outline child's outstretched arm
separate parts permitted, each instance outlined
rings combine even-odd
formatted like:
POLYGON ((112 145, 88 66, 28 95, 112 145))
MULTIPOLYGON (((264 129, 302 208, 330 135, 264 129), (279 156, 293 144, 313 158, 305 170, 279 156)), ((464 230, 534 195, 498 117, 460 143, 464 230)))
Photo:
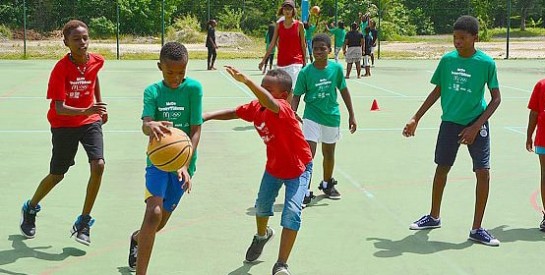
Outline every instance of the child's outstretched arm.
POLYGON ((203 116, 203 121, 205 122, 209 120, 228 120, 237 119, 239 118, 236 113, 235 109, 222 109, 224 110, 220 110, 203 113, 202 118, 203 116))
POLYGON ((263 87, 259 86, 245 75, 232 66, 225 66, 227 71, 234 79, 247 85, 257 98, 262 106, 274 112, 274 113, 278 113, 280 109, 280 106, 276 99, 263 87))
POLYGON ((350 94, 348 90, 348 88, 344 88, 341 92, 341 96, 346 106, 349 116, 349 130, 352 134, 356 131, 357 127, 357 124, 354 113, 350 94))
POLYGON ((415 131, 419 121, 421 118, 429 109, 440 97, 441 93, 441 89, 440 86, 436 86, 428 96, 416 113, 409 121, 405 126, 402 133, 406 137, 410 137, 415 135, 415 131))

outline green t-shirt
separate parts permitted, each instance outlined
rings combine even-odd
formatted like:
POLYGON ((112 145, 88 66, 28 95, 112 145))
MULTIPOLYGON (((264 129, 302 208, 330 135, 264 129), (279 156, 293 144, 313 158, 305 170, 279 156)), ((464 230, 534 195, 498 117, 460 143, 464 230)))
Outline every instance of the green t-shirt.
POLYGON ((340 127, 340 116, 339 105, 337 101, 337 89, 341 91, 347 87, 343 72, 342 66, 338 63, 329 60, 327 66, 323 69, 318 69, 312 64, 306 66, 299 72, 294 91, 294 95, 304 95, 305 108, 303 117, 323 125, 331 127, 340 127))
MULTIPOLYGON (((169 121, 173 123, 173 126, 182 130, 189 135, 190 131, 191 125, 200 125, 203 123, 202 114, 202 101, 203 93, 201 84, 195 80, 187 77, 178 88, 174 89, 168 87, 161 81, 155 83, 150 85, 145 89, 144 93, 142 118, 146 117, 150 117, 155 121, 169 121)), ((188 171, 192 176, 196 169, 197 152, 195 149, 188 171)), ((146 164, 151 165, 149 157, 146 164)))
POLYGON ((472 56, 468 58, 461 57, 456 50, 444 55, 441 59, 430 82, 441 87, 441 104, 443 112, 441 120, 457 123, 463 125, 467 125, 476 119, 483 113, 487 106, 484 96, 485 84, 487 84, 489 90, 499 88, 496 66, 494 60, 483 52, 479 50, 472 56))
POLYGON ((309 25, 308 29, 305 29, 305 36, 306 40, 312 40, 314 33, 316 29, 316 26, 312 25, 309 25))
POLYGON ((338 28, 333 28, 329 30, 329 31, 334 34, 335 39, 335 43, 334 46, 337 47, 342 47, 342 46, 344 43, 346 32, 344 29, 338 28))
MULTIPOLYGON (((265 40, 266 46, 265 51, 267 51, 270 45, 271 41, 270 42, 268 31, 266 31, 265 34, 265 40)), ((276 49, 276 47, 274 47, 272 53, 273 54, 275 53, 276 49)))

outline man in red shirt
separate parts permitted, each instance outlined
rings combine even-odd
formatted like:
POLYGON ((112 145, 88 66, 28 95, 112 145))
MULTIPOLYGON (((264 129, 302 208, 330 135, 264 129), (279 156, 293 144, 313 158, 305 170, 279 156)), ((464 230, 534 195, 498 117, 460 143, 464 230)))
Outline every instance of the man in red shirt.
POLYGON ((281 224, 283 228, 277 262, 273 267, 273 275, 289 274, 287 262, 301 224, 302 201, 305 195, 312 171, 312 157, 310 148, 303 135, 299 122, 287 100, 290 96, 292 85, 290 75, 282 70, 270 70, 264 77, 261 86, 257 85, 245 75, 232 67, 226 67, 229 74, 238 81, 247 85, 258 99, 234 109, 220 110, 203 114, 203 120, 227 120, 239 118, 253 123, 260 136, 266 145, 267 149, 267 162, 256 202, 256 216, 257 232, 246 254, 246 262, 252 262, 258 259, 265 245, 274 235, 274 230, 267 226, 269 217, 273 215, 273 204, 283 183, 286 188, 284 206, 282 213, 281 224))
POLYGON ((103 143, 102 124, 107 122, 107 115, 106 104, 102 102, 98 77, 98 71, 103 67, 104 61, 102 56, 87 52, 89 41, 88 26, 79 20, 71 20, 63 27, 64 43, 71 51, 58 61, 51 73, 48 86, 47 98, 51 100, 50 107, 47 116, 51 126, 53 148, 49 174, 41 181, 32 198, 23 204, 20 228, 23 235, 27 238, 34 238, 36 233, 35 219, 37 214, 41 209, 39 203, 64 177, 70 166, 75 164, 74 159, 80 142, 87 153, 90 164, 91 175, 88 182, 87 191, 82 213, 77 219, 71 231, 79 243, 90 245, 90 228, 94 221, 90 215, 94 203, 99 189, 104 168, 103 143))

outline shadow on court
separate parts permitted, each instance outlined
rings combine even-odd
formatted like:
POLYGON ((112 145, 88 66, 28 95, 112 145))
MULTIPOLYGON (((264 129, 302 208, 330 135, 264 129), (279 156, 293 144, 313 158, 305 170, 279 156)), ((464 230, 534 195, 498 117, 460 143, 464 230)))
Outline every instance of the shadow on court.
POLYGON ((129 275, 136 274, 130 270, 128 266, 120 266, 122 267, 117 267, 119 274, 124 275, 129 275))
POLYGON ((243 262, 241 267, 237 268, 238 269, 231 271, 233 272, 228 273, 228 275, 252 275, 249 272, 252 267, 259 264, 263 262, 264 261, 255 261, 251 263, 247 262, 243 262))
POLYGON ((368 241, 374 241, 374 246, 379 250, 372 255, 383 258, 400 256, 405 253, 422 254, 430 254, 448 250, 459 250, 464 249, 474 244, 472 241, 466 241, 459 244, 435 241, 429 241, 429 237, 428 235, 431 230, 419 230, 414 234, 397 241, 381 238, 367 238, 368 241))
POLYGON ((540 231, 537 227, 533 228, 521 228, 505 229, 509 227, 506 225, 502 225, 488 231, 503 243, 512 242, 522 241, 531 242, 541 242, 545 241, 545 233, 540 231))
MULTIPOLYGON (((10 235, 7 240, 12 241, 13 249, 9 250, 0 251, 0 266, 13 263, 22 258, 34 258, 42 260, 51 261, 62 261, 66 259, 71 256, 75 257, 79 257, 84 255, 87 253, 85 251, 72 247, 65 247, 62 249, 62 253, 49 253, 41 251, 42 250, 53 248, 50 246, 28 247, 24 241, 26 238, 20 235, 10 235)), ((0 268, 0 273, 11 274, 21 274, 19 273, 14 273, 1 269, 0 268)))
MULTIPOLYGON (((330 205, 327 203, 321 203, 319 202, 326 198, 326 196, 322 194, 323 195, 319 195, 312 199, 311 203, 308 204, 306 208, 317 207, 330 205)), ((285 204, 274 204, 273 211, 276 213, 281 213, 283 209, 284 205, 285 204)), ((246 210, 246 214, 250 216, 255 216, 256 212, 255 207, 251 207, 246 210)))

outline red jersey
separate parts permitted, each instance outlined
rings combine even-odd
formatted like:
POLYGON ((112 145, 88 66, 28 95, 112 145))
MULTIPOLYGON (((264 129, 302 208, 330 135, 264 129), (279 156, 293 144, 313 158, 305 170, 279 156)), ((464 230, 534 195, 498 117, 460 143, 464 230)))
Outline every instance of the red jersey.
POLYGON ((538 115, 537 120, 537 127, 534 144, 536 146, 545 147, 545 79, 542 79, 536 84, 532 93, 528 104, 528 108, 533 111, 537 112, 538 115))
POLYGON ((70 59, 69 54, 57 62, 51 73, 48 85, 47 95, 47 99, 51 99, 50 107, 47 116, 52 128, 69 127, 77 127, 95 122, 101 119, 97 113, 89 116, 83 115, 70 116, 57 114, 54 101, 62 101, 68 106, 79 108, 85 108, 89 107, 95 103, 95 88, 98 72, 103 66, 104 62, 104 58, 100 55, 89 53, 89 61, 84 65, 76 66, 70 59))
POLYGON ((244 105, 237 107, 236 114, 242 119, 254 123, 254 126, 267 147, 267 156, 266 171, 276 178, 285 179, 290 179, 298 177, 303 173, 307 164, 311 162, 312 156, 310 148, 303 135, 301 128, 289 103, 283 99, 277 99, 280 106, 279 112, 275 113, 264 107, 256 100, 244 105))
POLYGON ((292 25, 289 29, 285 28, 283 21, 277 24, 278 28, 278 52, 277 65, 282 67, 294 64, 303 64, 303 53, 301 45, 301 39, 299 35, 299 20, 294 20, 292 25))

